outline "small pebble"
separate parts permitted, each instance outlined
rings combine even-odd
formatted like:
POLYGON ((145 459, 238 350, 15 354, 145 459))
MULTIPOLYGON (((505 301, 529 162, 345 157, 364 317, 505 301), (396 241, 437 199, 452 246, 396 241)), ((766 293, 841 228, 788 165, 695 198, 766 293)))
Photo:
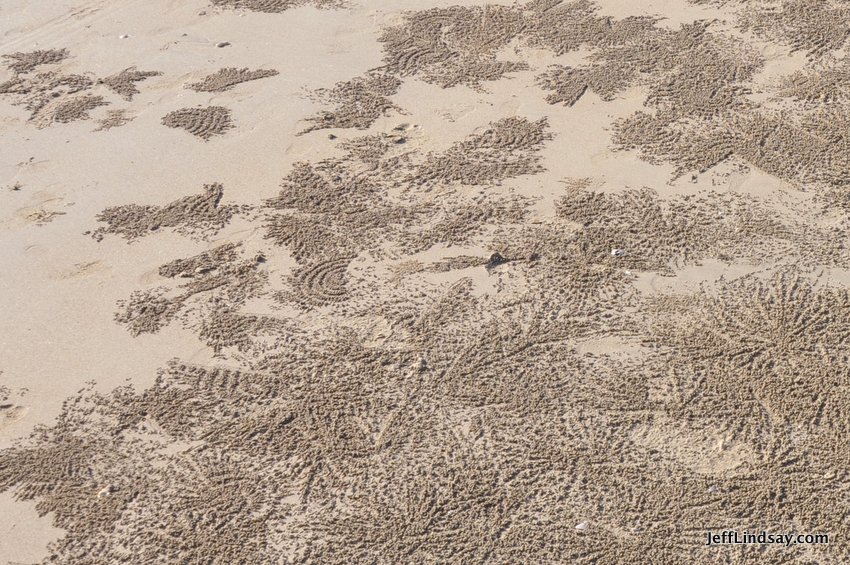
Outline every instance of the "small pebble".
POLYGON ((328 134, 328 138, 329 140, 333 140, 337 139, 337 136, 333 134, 328 134))
POLYGON ((225 41, 226 42, 220 42, 216 43, 216 47, 219 48, 221 48, 226 47, 231 45, 230 43, 225 41))
POLYGON ((708 488, 708 492, 714 494, 712 493, 716 493, 718 490, 719 489, 715 486, 713 485, 708 488))
POLYGON ((129 35, 125 34, 119 36, 119 39, 125 39, 129 38, 129 35))

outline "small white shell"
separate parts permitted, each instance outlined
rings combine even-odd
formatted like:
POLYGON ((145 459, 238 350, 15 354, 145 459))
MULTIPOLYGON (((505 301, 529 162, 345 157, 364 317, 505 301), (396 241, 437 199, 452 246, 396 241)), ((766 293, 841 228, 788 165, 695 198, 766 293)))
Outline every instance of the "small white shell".
POLYGON ((626 250, 618 248, 613 248, 611 251, 611 255, 615 257, 622 257, 626 255, 627 254, 626 250))
POLYGON ((708 488, 708 493, 713 493, 711 494, 718 492, 718 488, 715 486, 713 485, 708 488))
POLYGON ((576 525, 575 528, 577 530, 582 531, 586 530, 589 526, 589 525, 587 521, 583 521, 576 525))

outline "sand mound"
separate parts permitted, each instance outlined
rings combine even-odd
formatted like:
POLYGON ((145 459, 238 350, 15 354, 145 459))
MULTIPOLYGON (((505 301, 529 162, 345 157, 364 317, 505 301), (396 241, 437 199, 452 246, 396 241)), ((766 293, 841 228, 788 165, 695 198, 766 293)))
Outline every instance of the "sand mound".
POLYGON ((106 209, 97 216, 97 221, 106 222, 108 226, 99 228, 93 232, 93 237, 101 239, 108 234, 119 235, 129 240, 137 239, 163 228, 174 228, 178 233, 201 237, 216 233, 227 224, 238 209, 237 205, 220 205, 223 194, 223 186, 217 183, 205 185, 203 194, 184 197, 164 206, 130 204, 106 209))
POLYGON ((252 71, 247 68, 241 68, 230 67, 221 69, 215 73, 205 77, 203 81, 189 84, 186 87, 199 92, 221 92, 227 90, 240 83, 251 81, 278 75, 278 71, 274 70, 256 70, 252 71))
POLYGON ((204 108, 185 108, 171 112, 162 118, 162 123, 169 127, 183 129, 194 135, 207 141, 214 136, 224 134, 228 130, 234 127, 231 118, 231 113, 229 109, 219 106, 211 106, 204 108))

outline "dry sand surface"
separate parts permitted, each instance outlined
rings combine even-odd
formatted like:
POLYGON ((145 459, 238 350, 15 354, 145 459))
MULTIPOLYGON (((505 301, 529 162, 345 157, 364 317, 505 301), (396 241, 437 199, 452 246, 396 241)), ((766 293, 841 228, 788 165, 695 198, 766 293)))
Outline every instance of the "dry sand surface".
POLYGON ((101 564, 848 564, 850 550, 850 7, 840 0, 531 0, 518 2, 469 0, 3 0, 0 11, 0 563, 101 564), (830 535, 831 544, 705 546, 707 533, 724 531, 830 535))

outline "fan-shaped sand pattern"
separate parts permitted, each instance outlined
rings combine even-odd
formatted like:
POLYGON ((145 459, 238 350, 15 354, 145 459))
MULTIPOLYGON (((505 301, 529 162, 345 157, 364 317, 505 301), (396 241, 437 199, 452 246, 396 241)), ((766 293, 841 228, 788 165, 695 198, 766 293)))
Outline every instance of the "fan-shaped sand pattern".
POLYGON ((234 126, 231 119, 231 113, 229 109, 219 106, 212 106, 204 108, 185 108, 171 112, 162 118, 162 123, 169 127, 183 129, 190 133, 207 141, 214 136, 221 135, 234 126))
POLYGON ((94 109, 108 104, 102 96, 85 94, 76 97, 60 98, 56 103, 48 103, 36 112, 32 120, 38 127, 46 127, 54 123, 67 123, 79 120, 86 120, 90 118, 89 112, 94 109))
POLYGON ((338 302, 346 299, 349 293, 347 268, 350 263, 350 258, 337 259, 322 261, 298 270, 293 276, 293 281, 298 297, 308 302, 323 304, 331 302, 338 302))

